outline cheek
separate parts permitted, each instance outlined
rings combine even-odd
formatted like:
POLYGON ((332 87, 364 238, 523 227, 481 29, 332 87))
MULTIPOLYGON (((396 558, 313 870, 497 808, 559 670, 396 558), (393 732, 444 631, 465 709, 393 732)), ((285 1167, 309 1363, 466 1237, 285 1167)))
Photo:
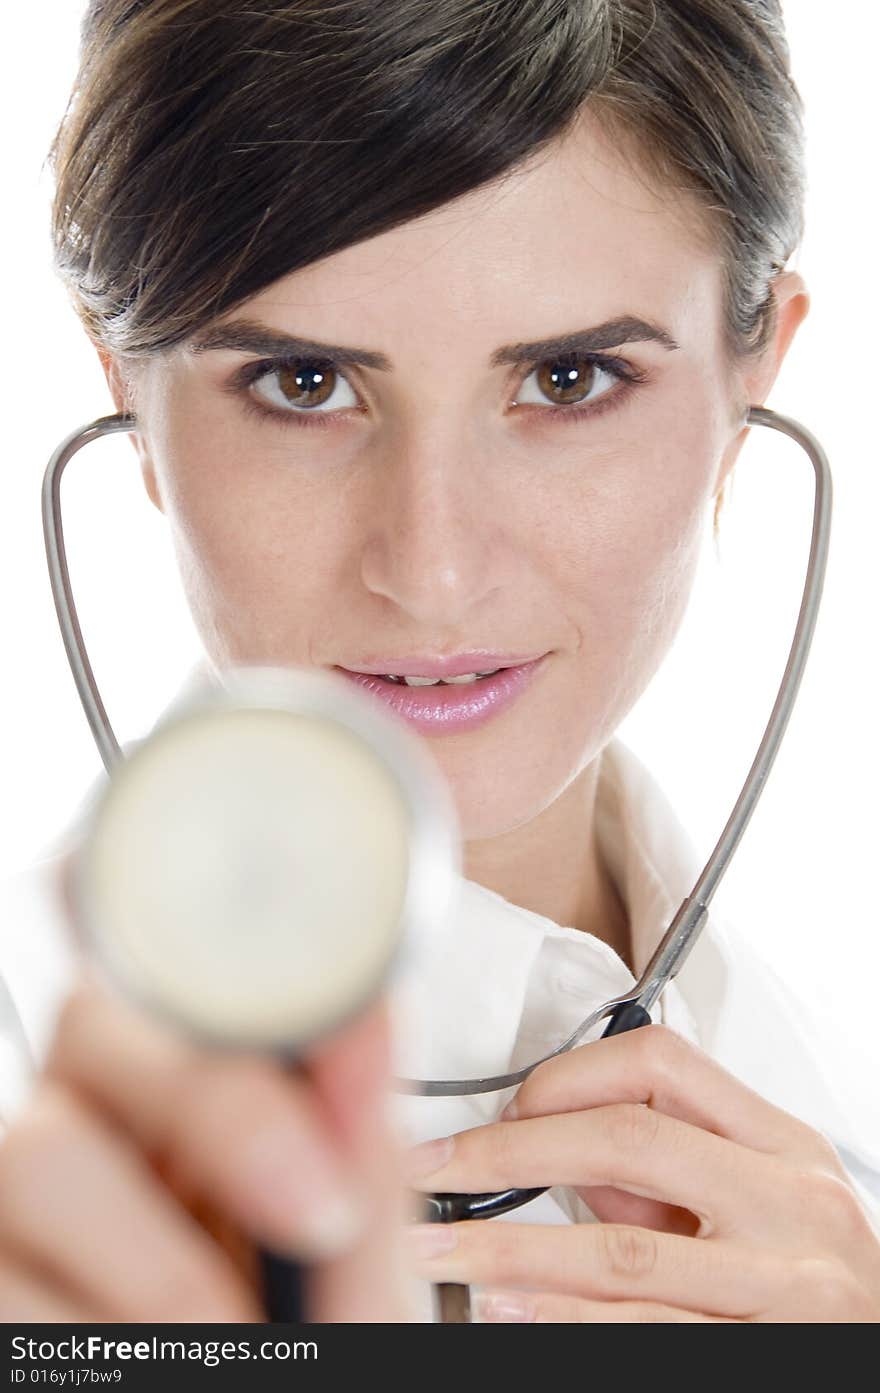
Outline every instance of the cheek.
POLYGON ((157 462, 165 509, 186 599, 205 647, 214 661, 310 662, 310 646, 334 593, 337 549, 334 540, 334 511, 326 509, 326 490, 309 490, 300 477, 294 490, 291 471, 277 458, 258 459, 251 445, 190 425, 166 434, 157 462))
POLYGON ((662 449, 639 452, 637 469, 630 463, 606 476, 614 482, 584 498, 582 508, 571 509, 564 545, 556 549, 557 570, 579 638, 577 661, 593 696, 593 714, 599 725, 612 731, 644 690, 671 644, 686 609, 704 535, 714 460, 713 448, 704 431, 702 437, 674 443, 667 438, 662 449))

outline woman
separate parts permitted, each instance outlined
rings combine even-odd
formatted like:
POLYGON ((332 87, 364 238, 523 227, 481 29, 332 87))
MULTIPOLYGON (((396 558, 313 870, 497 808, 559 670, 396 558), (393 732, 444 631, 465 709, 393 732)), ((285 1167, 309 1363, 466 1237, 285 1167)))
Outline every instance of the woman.
MULTIPOLYGON (((214 0, 104 0, 87 11, 78 93, 55 143, 57 260, 120 408, 137 412, 135 443, 148 496, 168 520, 186 593, 211 665, 254 660, 340 669, 419 728, 451 785, 464 831, 468 886, 452 941, 517 948, 510 998, 462 1018, 513 1057, 554 1033, 602 975, 625 986, 656 944, 664 884, 681 849, 652 788, 613 735, 667 653, 685 609, 708 506, 718 506, 744 438, 745 409, 764 402, 809 304, 802 277, 784 268, 802 233, 801 131, 778 5, 754 0, 629 4, 552 0, 220 4, 214 0), (585 972, 574 1006, 549 989, 574 965, 585 972), (477 675, 514 666, 513 679, 477 675)), ((428 1145, 402 1159, 411 1183, 429 1191, 551 1185, 557 1213, 414 1230, 398 1263, 399 1153, 382 1115, 389 1040, 383 1006, 317 1058, 311 1079, 294 1085, 262 1059, 219 1062, 169 1039, 86 983, 65 1004, 38 1089, 0 1146, 6 1308, 41 1319, 260 1319, 251 1243, 320 1256, 316 1307, 322 1319, 401 1319, 411 1312, 405 1274, 475 1285, 477 1319, 576 1321, 877 1320, 880 1316, 880 1243, 811 1086, 793 1111, 772 1070, 794 1041, 764 979, 736 968, 767 1035, 751 1064, 691 1009, 685 984, 665 998, 662 1024, 575 1050, 534 1071, 510 1111, 416 1119, 428 1145)), ((707 982, 723 940, 708 933, 693 966, 707 982)), ((462 980, 461 1000, 489 1000, 485 979, 462 980)), ((787 1075, 814 1076, 808 1052, 787 1075)))

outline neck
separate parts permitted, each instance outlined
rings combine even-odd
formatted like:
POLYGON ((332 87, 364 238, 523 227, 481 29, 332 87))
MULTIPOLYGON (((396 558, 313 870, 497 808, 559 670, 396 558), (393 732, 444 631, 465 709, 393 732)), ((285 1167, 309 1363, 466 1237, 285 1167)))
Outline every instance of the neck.
POLYGON ((563 926, 577 928, 609 944, 632 969, 629 917, 601 854, 595 828, 595 807, 600 760, 598 756, 572 781, 559 797, 530 822, 494 838, 467 842, 464 849, 464 875, 522 907, 542 915, 563 926))

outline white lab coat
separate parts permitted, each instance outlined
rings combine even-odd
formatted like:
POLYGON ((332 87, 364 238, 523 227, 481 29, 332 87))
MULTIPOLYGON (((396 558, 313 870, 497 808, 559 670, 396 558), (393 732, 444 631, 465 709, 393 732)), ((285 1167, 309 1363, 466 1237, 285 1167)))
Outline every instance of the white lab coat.
MULTIPOLYGON (((601 940, 523 909, 482 886, 465 880, 440 944, 420 959, 421 978, 403 976, 394 984, 400 1075, 423 1077, 485 1076, 517 1068, 554 1048, 597 1005, 633 985, 633 976, 617 954, 601 940)), ((835 1144, 875 1224, 880 1207, 880 1104, 851 1096, 846 1041, 816 1027, 750 945, 731 931, 714 908, 677 981, 669 986, 651 1015, 687 1036, 761 1095, 820 1130, 835 1144)), ((615 737, 602 752, 596 804, 597 829, 605 859, 629 914, 636 971, 640 972, 702 867, 692 843, 653 777, 631 749, 615 737)), ((31 1087, 16 1034, 19 1020, 38 1063, 46 1051, 57 1009, 76 972, 76 956, 54 887, 58 860, 77 834, 75 825, 45 857, 6 884, 0 903, 0 1117, 11 1117, 31 1087)), ((415 1142, 495 1119, 513 1092, 444 1099, 398 1096, 393 1109, 404 1141, 415 1142)), ((590 1222, 592 1215, 572 1190, 556 1187, 507 1218, 515 1222, 590 1222)), ((103 774, 89 794, 89 803, 103 783, 103 774)))

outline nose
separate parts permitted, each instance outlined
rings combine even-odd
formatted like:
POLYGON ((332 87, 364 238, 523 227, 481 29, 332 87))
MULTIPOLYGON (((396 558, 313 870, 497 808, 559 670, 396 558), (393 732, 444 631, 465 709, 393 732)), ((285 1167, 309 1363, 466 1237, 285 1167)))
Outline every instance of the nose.
POLYGON ((494 592, 511 585, 517 552, 506 529, 497 488, 493 487, 494 473, 484 451, 467 442, 452 428, 409 433, 379 460, 369 479, 372 497, 362 541, 360 577, 369 591, 390 601, 409 616, 424 637, 446 635, 458 627, 462 637, 485 639, 485 634, 467 632, 463 626, 488 612, 488 601, 494 592))

